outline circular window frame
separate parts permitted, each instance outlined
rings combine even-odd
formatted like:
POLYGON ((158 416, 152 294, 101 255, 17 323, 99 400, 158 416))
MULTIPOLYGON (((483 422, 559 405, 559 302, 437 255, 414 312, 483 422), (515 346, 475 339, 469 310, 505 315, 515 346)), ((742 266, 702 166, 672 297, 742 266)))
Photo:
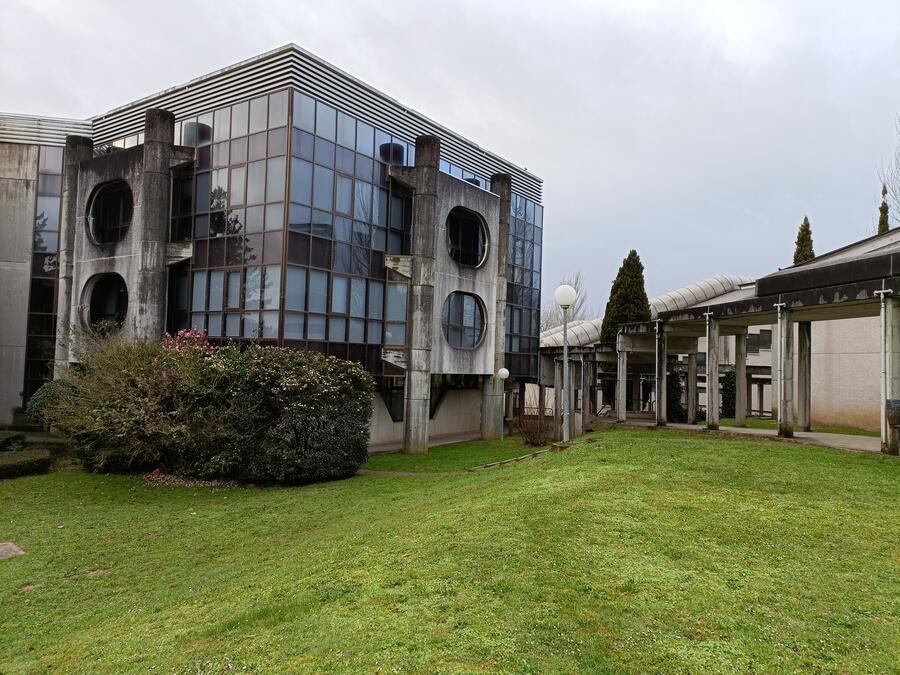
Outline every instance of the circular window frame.
POLYGON ((442 303, 440 319, 441 329, 441 333, 447 346, 455 350, 470 352, 477 351, 484 343, 488 333, 489 322, 487 316, 487 309, 485 304, 481 297, 475 293, 459 289, 449 292, 442 303), (456 294, 473 297, 478 307, 481 312, 482 328, 478 339, 473 347, 460 347, 452 345, 449 338, 449 324, 444 322, 444 308, 447 307, 451 297, 456 294))
POLYGON ((131 228, 134 215, 134 194, 128 181, 124 179, 115 179, 101 183, 94 187, 88 200, 85 216, 86 227, 88 236, 92 243, 97 246, 106 247, 113 246, 125 240, 131 228), (128 218, 124 225, 118 225, 119 236, 116 240, 102 241, 98 234, 96 217, 94 212, 98 205, 98 201, 108 190, 124 188, 128 201, 128 218))
POLYGON ((485 264, 489 256, 491 243, 489 229, 485 220, 480 213, 461 205, 457 205, 450 209, 445 219, 446 241, 447 249, 450 259, 460 267, 471 269, 479 269, 485 264), (453 253, 454 248, 451 240, 450 219, 453 213, 458 210, 463 211, 471 215, 478 222, 483 238, 484 245, 481 257, 477 264, 471 264, 462 262, 455 257, 453 253))
POLYGON ((123 277, 116 272, 99 272, 88 279, 83 288, 81 298, 81 307, 80 318, 83 328, 89 331, 94 331, 97 324, 103 321, 115 326, 114 330, 102 331, 108 335, 118 333, 124 325, 127 318, 130 295, 127 283, 123 277), (106 319, 100 319, 92 322, 92 314, 93 296, 99 283, 108 278, 117 278, 124 290, 125 300, 121 318, 113 321, 106 319))

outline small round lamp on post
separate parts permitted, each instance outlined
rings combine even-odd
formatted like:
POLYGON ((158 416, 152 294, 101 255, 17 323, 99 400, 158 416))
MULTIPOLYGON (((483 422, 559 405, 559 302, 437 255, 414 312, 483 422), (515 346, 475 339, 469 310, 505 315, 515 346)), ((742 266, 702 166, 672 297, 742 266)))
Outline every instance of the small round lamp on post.
POLYGON ((554 300, 563 311, 563 376, 562 389, 562 421, 563 427, 562 440, 565 444, 569 442, 569 376, 567 324, 568 320, 568 310, 576 302, 577 292, 571 285, 563 284, 554 291, 554 300))
MULTIPOLYGON (((501 443, 504 438, 505 416, 505 391, 501 398, 501 413, 500 436, 501 443)), ((502 367, 497 372, 497 377, 501 380, 501 384, 504 384, 506 379, 508 378, 510 374, 508 368, 502 367)))

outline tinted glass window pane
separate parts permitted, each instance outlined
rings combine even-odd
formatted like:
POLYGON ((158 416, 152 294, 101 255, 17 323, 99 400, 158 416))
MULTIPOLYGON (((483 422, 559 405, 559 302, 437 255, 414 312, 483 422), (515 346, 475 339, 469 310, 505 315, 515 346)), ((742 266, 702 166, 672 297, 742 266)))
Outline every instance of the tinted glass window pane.
POLYGON ((286 128, 282 127, 268 131, 267 155, 274 156, 285 154, 286 150, 286 128))
POLYGON ((315 137, 308 133, 295 128, 292 134, 291 144, 292 150, 292 155, 312 161, 314 154, 315 137))
POLYGON ((405 323, 387 323, 385 326, 385 344, 405 344, 405 323))
POLYGON ((284 339, 304 339, 305 316, 300 313, 286 312, 284 319, 284 339))
POLYGON ((335 141, 336 137, 336 113, 335 109, 321 102, 316 102, 316 134, 330 141, 335 141))
POLYGON ((244 102, 232 106, 231 113, 231 134, 232 138, 246 135, 248 131, 249 102, 244 102))
MULTIPOLYGON (((265 229, 268 231, 279 230, 283 229, 284 223, 284 206, 282 202, 277 202, 265 206, 265 229)), ((266 251, 266 255, 268 256, 270 252, 266 251)))
POLYGON ((291 187, 290 196, 292 201, 298 202, 304 204, 310 204, 312 201, 312 191, 313 165, 308 162, 298 159, 292 158, 291 173, 291 187))
POLYGON ((382 325, 380 321, 368 321, 368 333, 367 342, 371 344, 380 344, 382 341, 381 331, 382 333, 382 325))
POLYGON ((248 166, 247 189, 246 200, 248 204, 259 204, 265 201, 265 169, 266 165, 265 161, 251 162, 248 166))
POLYGON ((52 173, 61 174, 62 170, 63 148, 56 146, 41 146, 39 152, 39 171, 43 173, 52 173))
POLYGON ((280 266, 274 265, 263 267, 264 276, 263 281, 263 309, 278 309, 279 307, 281 276, 280 266))
POLYGON ((40 174, 38 177, 38 194, 53 196, 59 196, 61 193, 61 181, 62 177, 60 175, 40 174))
POLYGON ((407 284, 403 283, 389 283, 387 287, 387 320, 392 321, 405 321, 406 317, 406 306, 407 284))
POLYGON ((256 338, 260 337, 259 316, 258 312, 248 313, 243 315, 243 327, 242 336, 248 338, 256 338))
POLYGON ((203 271, 198 271, 193 273, 192 297, 192 302, 191 307, 193 311, 203 311, 206 307, 206 292, 207 272, 203 271))
POLYGON ((240 333, 241 317, 239 313, 226 314, 225 327, 225 335, 229 337, 239 337, 240 333))
POLYGON ((264 96, 250 101, 249 132, 250 134, 265 130, 267 126, 267 97, 264 96))
POLYGON ((235 271, 233 272, 228 272, 227 279, 226 308, 239 308, 240 304, 240 293, 241 287, 240 276, 240 272, 235 271))
POLYGON ((230 137, 231 117, 231 108, 226 108, 215 112, 214 131, 214 140, 219 141, 226 140, 230 137))
POLYGON ((309 232, 311 228, 311 217, 312 213, 310 208, 291 202, 289 210, 289 227, 294 230, 298 231, 309 232))
POLYGON ((264 206, 255 206, 246 209, 245 224, 245 231, 248 233, 255 233, 263 231, 264 227, 264 206))
POLYGON ((230 178, 230 183, 231 187, 230 194, 230 205, 235 206, 244 204, 246 195, 245 189, 246 175, 246 167, 241 166, 231 169, 230 178))
POLYGON ((335 275, 332 279, 332 312, 344 314, 348 312, 349 278, 335 275))
POLYGON ((337 142, 341 145, 352 150, 355 146, 356 123, 355 119, 343 113, 339 112, 338 117, 337 142))
POLYGON ((384 287, 383 282, 371 280, 369 284, 368 317, 372 319, 383 319, 384 287))
POLYGON ((41 196, 37 198, 37 206, 35 222, 35 228, 41 230, 59 230, 59 221, 60 197, 41 196))
POLYGON ((335 145, 330 141, 317 137, 315 143, 315 162, 322 165, 330 168, 334 168, 334 161, 335 145))
POLYGON ((278 157, 268 160, 268 167, 266 189, 266 201, 282 201, 284 198, 285 182, 285 157, 278 157))
POLYGON ((309 97, 295 91, 294 96, 293 119, 293 125, 303 130, 311 133, 315 133, 315 101, 309 97))
POLYGON ((309 270, 309 310, 315 312, 321 312, 323 313, 327 311, 328 273, 315 270, 309 270))
POLYGON ((258 309, 260 305, 261 279, 261 267, 249 267, 245 269, 244 309, 258 309))
POLYGON ((374 128, 371 126, 360 121, 357 122, 357 135, 356 150, 361 153, 369 157, 373 156, 374 134, 374 128))
POLYGON ((350 312, 351 316, 360 317, 365 317, 366 313, 366 279, 353 277, 351 281, 350 302, 350 312))
POLYGON ((222 323, 223 315, 219 312, 214 314, 210 314, 208 320, 207 334, 211 337, 218 337, 222 336, 222 323))
POLYGON ((349 242, 351 240, 352 228, 352 221, 346 218, 336 217, 334 225, 335 225, 334 236, 337 241, 349 242))
POLYGON ((289 265, 287 269, 285 301, 285 310, 305 311, 306 279, 307 272, 305 268, 289 265))
POLYGON ((325 340, 326 324, 326 317, 323 315, 309 315, 307 323, 307 335, 309 340, 325 340))
POLYGON ((335 210, 340 213, 348 214, 352 214, 353 194, 353 183, 352 179, 339 175, 338 174, 336 182, 336 199, 335 210))
POLYGON ((335 342, 342 342, 346 340, 346 319, 342 317, 329 317, 329 340, 335 342))
POLYGON ((251 161, 266 158, 267 133, 263 132, 262 132, 249 136, 249 144, 248 157, 251 161))
POLYGON ((288 91, 283 91, 269 95, 268 125, 270 129, 287 125, 288 101, 288 91))
POLYGON ((209 273, 209 293, 208 308, 213 311, 221 311, 223 307, 224 277, 224 272, 220 270, 216 270, 209 273))
POLYGON ((231 141, 230 154, 230 164, 241 164, 247 160, 247 145, 248 141, 247 136, 231 141))
POLYGON ((348 341, 355 343, 364 343, 365 321, 361 319, 350 319, 349 324, 349 328, 348 341))
POLYGON ((333 208, 333 191, 334 175, 333 171, 321 166, 315 166, 314 175, 313 207, 329 211, 333 208))
POLYGON ((207 212, 210 199, 210 173, 201 173, 196 175, 196 202, 198 212, 207 212))
POLYGON ((356 181, 355 190, 355 201, 354 216, 357 220, 370 221, 372 208, 372 185, 362 181, 356 181))

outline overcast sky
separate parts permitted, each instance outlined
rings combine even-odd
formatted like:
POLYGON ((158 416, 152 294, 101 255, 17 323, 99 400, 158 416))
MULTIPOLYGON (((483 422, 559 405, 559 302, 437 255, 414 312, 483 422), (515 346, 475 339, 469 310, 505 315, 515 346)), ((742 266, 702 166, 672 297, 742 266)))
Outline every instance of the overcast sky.
POLYGON ((629 0, 601 2, 340 2, 112 2, 3 0, 0 27, 0 111, 83 118, 292 41, 545 179, 544 295, 548 295, 565 273, 582 270, 596 311, 601 311, 620 261, 634 247, 645 264, 648 294, 657 295, 716 273, 762 275, 790 263, 796 229, 805 213, 810 216, 817 253, 874 233, 879 186, 878 171, 896 148, 895 120, 900 112, 900 2, 660 2, 629 0))

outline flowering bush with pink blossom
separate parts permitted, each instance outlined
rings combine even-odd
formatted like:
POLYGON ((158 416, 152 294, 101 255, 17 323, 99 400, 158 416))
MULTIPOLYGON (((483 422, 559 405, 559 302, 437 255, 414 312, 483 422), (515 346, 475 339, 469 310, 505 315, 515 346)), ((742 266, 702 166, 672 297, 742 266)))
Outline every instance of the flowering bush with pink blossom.
POLYGON ((50 423, 68 434, 88 467, 107 471, 161 469, 169 473, 260 482, 300 483, 351 476, 367 458, 368 426, 372 408, 372 379, 360 365, 307 351, 250 345, 243 349, 233 343, 213 346, 199 330, 184 330, 158 341, 109 339, 83 354, 79 367, 72 368, 43 414, 50 423))

